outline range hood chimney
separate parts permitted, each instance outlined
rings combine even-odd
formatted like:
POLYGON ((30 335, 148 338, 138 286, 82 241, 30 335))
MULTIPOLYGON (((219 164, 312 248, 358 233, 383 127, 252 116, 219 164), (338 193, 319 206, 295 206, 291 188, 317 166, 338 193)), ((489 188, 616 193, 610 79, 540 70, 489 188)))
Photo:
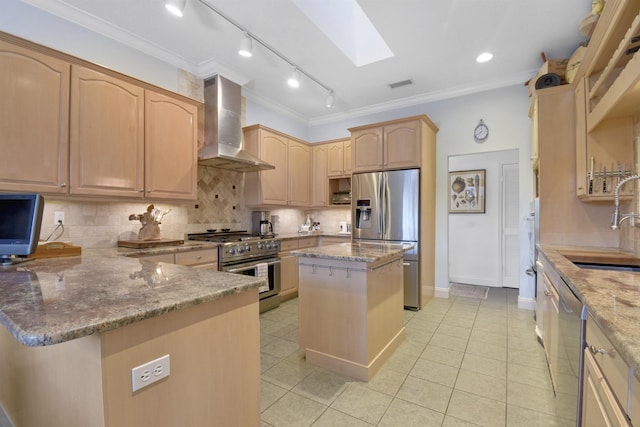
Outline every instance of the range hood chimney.
POLYGON ((243 172, 249 172, 276 168, 242 149, 241 98, 241 86, 223 77, 217 75, 205 82, 204 90, 205 110, 205 138, 204 145, 198 152, 199 163, 208 166, 243 172))

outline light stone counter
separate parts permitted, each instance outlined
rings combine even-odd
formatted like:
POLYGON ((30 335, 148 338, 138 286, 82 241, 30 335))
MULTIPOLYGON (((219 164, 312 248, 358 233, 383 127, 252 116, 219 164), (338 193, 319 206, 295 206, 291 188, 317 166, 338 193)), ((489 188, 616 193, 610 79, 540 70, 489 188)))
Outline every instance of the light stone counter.
POLYGON ((634 262, 640 265, 640 255, 609 248, 604 249, 563 246, 540 245, 540 249, 559 274, 586 306, 608 338, 622 357, 630 367, 634 368, 636 377, 640 380, 640 272, 583 269, 575 265, 565 256, 578 253, 583 257, 588 257, 591 252, 593 261, 599 260, 604 263, 608 259, 624 260, 628 263, 634 262))
POLYGON ((401 257, 403 253, 413 248, 413 245, 407 244, 393 244, 360 242, 351 242, 303 249, 292 251, 291 254, 303 257, 317 258, 370 263, 376 263, 401 257))
POLYGON ((8 267, 0 267, 0 323, 20 342, 28 346, 43 346, 60 343, 93 334, 101 333, 137 322, 218 299, 260 286, 264 279, 137 259, 133 256, 202 249, 216 245, 198 243, 179 246, 139 250, 121 248, 84 250, 81 256, 35 260, 8 267))

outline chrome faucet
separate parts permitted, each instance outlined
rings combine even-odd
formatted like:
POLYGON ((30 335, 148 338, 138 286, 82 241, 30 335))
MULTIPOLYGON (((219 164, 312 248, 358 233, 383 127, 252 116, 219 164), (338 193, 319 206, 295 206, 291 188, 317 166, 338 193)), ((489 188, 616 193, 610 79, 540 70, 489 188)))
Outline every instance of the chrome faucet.
POLYGON ((611 225, 611 229, 615 230, 619 228, 620 224, 625 220, 631 218, 640 218, 640 213, 620 214, 619 197, 619 193, 621 186, 630 181, 640 179, 640 175, 636 174, 635 175, 631 175, 623 179, 619 182, 617 184, 614 191, 614 211, 612 216, 611 225))

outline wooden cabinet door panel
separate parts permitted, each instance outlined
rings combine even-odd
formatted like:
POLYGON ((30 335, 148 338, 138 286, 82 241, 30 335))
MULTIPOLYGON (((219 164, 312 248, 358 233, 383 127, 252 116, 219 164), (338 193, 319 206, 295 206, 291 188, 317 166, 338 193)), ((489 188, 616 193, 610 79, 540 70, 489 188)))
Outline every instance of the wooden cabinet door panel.
POLYGON ((285 205, 287 201, 287 157, 288 143, 287 139, 281 136, 264 132, 260 142, 260 158, 270 164, 274 165, 275 169, 271 170, 267 170, 259 172, 260 177, 261 195, 261 203, 268 204, 285 205))
POLYGON ((385 168, 390 169, 397 168, 420 167, 420 143, 421 139, 420 132, 420 121, 419 120, 385 126, 384 129, 384 158, 385 168))
POLYGON ((71 127, 70 136, 71 182, 70 193, 75 194, 135 197, 141 198, 143 194, 144 142, 144 89, 99 72, 73 65, 71 84, 71 127))
POLYGON ((197 106, 151 91, 146 91, 145 96, 145 170, 146 196, 153 198, 195 200, 197 197, 197 106))
POLYGON ((310 184, 311 162, 311 148, 304 144, 294 141, 289 141, 288 152, 288 181, 289 195, 288 200, 290 205, 297 206, 309 206, 310 202, 310 184))
POLYGON ((343 150, 344 157, 343 160, 344 168, 344 172, 345 176, 349 176, 353 170, 352 155, 352 143, 351 139, 347 139, 349 140, 344 141, 343 150))
POLYGON ((325 206, 328 204, 329 196, 327 171, 328 153, 329 146, 325 145, 321 145, 312 147, 312 161, 311 196, 311 206, 325 206))
POLYGON ((0 190, 29 191, 51 193, 64 193, 68 192, 69 97, 70 63, 0 41, 0 146, 0 190))
POLYGON ((383 166, 383 139, 382 128, 373 128, 353 132, 351 140, 353 145, 352 154, 354 172, 380 170, 383 166))
POLYGON ((327 145, 328 164, 327 169, 327 176, 329 177, 342 176, 344 173, 344 146, 343 142, 335 142, 327 145))

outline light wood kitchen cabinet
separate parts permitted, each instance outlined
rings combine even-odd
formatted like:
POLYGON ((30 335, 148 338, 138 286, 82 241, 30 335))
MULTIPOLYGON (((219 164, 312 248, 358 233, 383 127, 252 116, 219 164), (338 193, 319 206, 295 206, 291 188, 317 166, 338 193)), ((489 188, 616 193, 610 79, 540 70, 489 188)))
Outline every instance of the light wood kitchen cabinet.
POLYGON ((281 242, 281 251, 279 254, 281 269, 281 289, 280 294, 282 301, 283 301, 297 297, 298 287, 298 256, 290 255, 290 251, 298 249, 298 239, 288 239, 281 242))
POLYGON ((144 89, 140 87, 100 72, 83 67, 72 65, 71 90, 70 146, 70 193, 80 195, 120 196, 140 198, 144 197, 144 89))
POLYGON ((212 249, 206 249, 183 252, 175 252, 175 264, 189 266, 195 268, 218 270, 218 251, 217 247, 212 249))
POLYGON ((544 277, 544 284, 543 317, 543 326, 544 348, 554 389, 557 389, 558 348, 559 326, 559 296, 553 283, 551 278, 547 275, 549 268, 545 268, 543 273, 544 277))
POLYGON ((0 53, 3 63, 0 88, 5 88, 1 102, 0 132, 4 135, 0 144, 4 154, 0 160, 0 190, 27 191, 77 196, 101 196, 132 199, 153 198, 158 199, 195 200, 197 195, 197 103, 170 94, 162 95, 162 89, 150 90, 151 85, 48 48, 5 34, 0 34, 0 53))
POLYGON ((198 113, 197 106, 150 90, 145 90, 145 148, 144 152, 145 166, 145 194, 146 198, 163 199, 193 200, 197 199, 197 123, 198 113))
POLYGON ((352 168, 351 159, 351 138, 348 139, 338 140, 331 142, 327 145, 328 153, 328 158, 327 177, 346 177, 350 176, 352 168))
POLYGON ((295 206, 309 206, 310 200, 311 147, 309 145, 293 140, 288 141, 287 163, 288 199, 288 204, 295 206))
POLYGON ((276 169, 245 173, 245 190, 246 202, 248 206, 279 206, 283 205, 307 207, 310 203, 311 148, 306 144, 286 135, 260 125, 253 125, 243 129, 245 142, 244 147, 250 153, 275 166, 276 169))
POLYGON ((290 254, 290 251, 310 247, 314 247, 318 245, 318 236, 311 236, 298 238, 281 240, 281 251, 279 254, 281 270, 281 289, 280 294, 282 301, 285 301, 297 297, 298 293, 299 278, 298 271, 298 257, 290 254))
POLYGON ((539 170, 537 177, 537 184, 540 208, 540 242, 548 244, 613 247, 618 247, 618 234, 610 231, 608 227, 613 209, 612 204, 583 203, 576 195, 577 188, 576 173, 577 168, 576 151, 576 112, 574 86, 570 84, 537 90, 531 101, 537 103, 539 170))
POLYGON ((330 146, 326 144, 312 145, 312 167, 311 190, 311 201, 310 205, 313 207, 323 207, 329 205, 329 195, 327 171, 327 162, 328 150, 330 146))
POLYGON ((251 206, 270 205, 286 205, 288 200, 287 171, 287 162, 288 140, 285 136, 271 131, 263 127, 253 126, 244 129, 244 148, 249 152, 275 167, 276 169, 245 173, 245 183, 246 203, 251 206))
POLYGON ((586 321, 586 347, 584 351, 584 359, 582 409, 582 426, 629 426, 627 415, 631 412, 628 406, 631 400, 633 379, 632 370, 621 357, 591 315, 589 314, 586 321))
POLYGON ((424 115, 405 119, 392 121, 374 125, 348 129, 351 133, 352 147, 353 172, 370 171, 388 169, 399 169, 421 167, 421 150, 423 134, 429 121, 424 115))
POLYGON ((2 65, 0 73, 0 140, 0 190, 65 194, 68 190, 69 167, 68 158, 69 130, 69 99, 70 63, 66 61, 10 43, 0 40, 0 61, 2 65))
MULTIPOLYGON (((636 426, 640 426, 640 380, 634 375, 631 381, 630 387, 631 389, 631 407, 629 413, 630 418, 632 425, 636 426)), ((635 372, 636 376, 639 372, 635 372)))
MULTIPOLYGON (((638 43, 632 40, 640 31, 640 0, 614 0, 607 3, 594 30, 577 74, 576 98, 577 127, 576 132, 577 182, 577 194, 583 202, 613 201, 613 190, 619 180, 636 172, 633 160, 634 148, 633 117, 636 113, 640 86, 640 55, 631 48, 638 43)), ((633 185, 627 185, 621 193, 623 199, 631 199, 633 185)))

